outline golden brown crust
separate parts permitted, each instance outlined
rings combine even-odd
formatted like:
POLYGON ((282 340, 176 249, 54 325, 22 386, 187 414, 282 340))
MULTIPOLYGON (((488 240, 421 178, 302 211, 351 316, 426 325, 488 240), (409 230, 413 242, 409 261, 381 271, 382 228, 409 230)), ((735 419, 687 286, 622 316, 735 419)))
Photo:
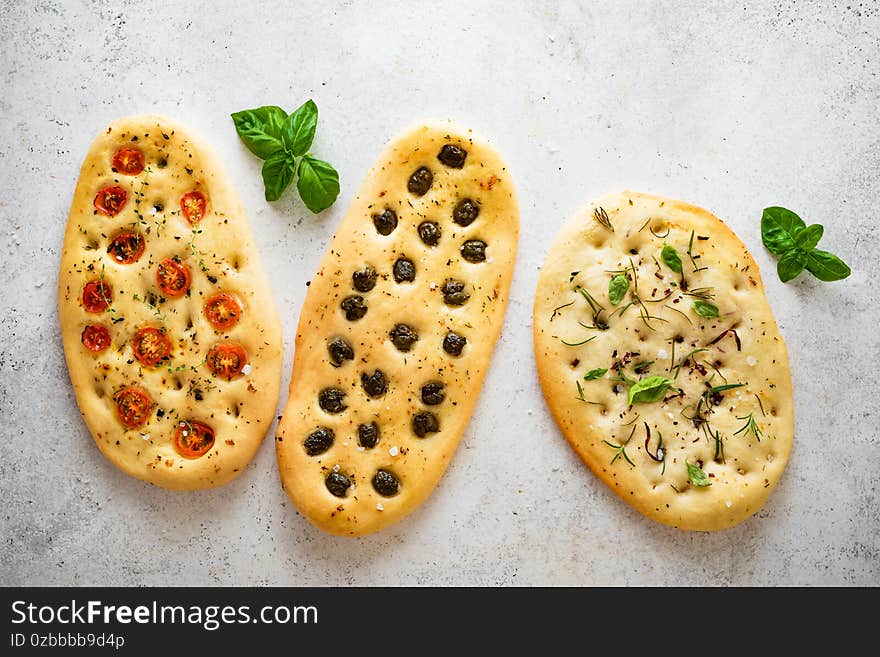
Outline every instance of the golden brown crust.
POLYGON ((396 521, 417 507, 431 493, 448 465, 471 414, 501 327, 514 263, 518 231, 518 211, 511 177, 496 152, 471 134, 447 124, 422 125, 395 138, 373 166, 338 229, 310 286, 300 317, 289 400, 280 423, 276 445, 282 484, 299 510, 317 526, 335 534, 360 535, 376 531, 396 521), (322 411, 317 402, 321 390, 332 385, 346 391, 346 410, 336 415, 322 411), (305 438, 320 426, 332 429, 336 437, 328 451, 310 457, 304 448, 305 438), (472 198, 480 207, 478 218, 465 228, 451 221, 454 206, 461 199, 472 198), (460 307, 445 304, 442 289, 447 277, 463 280, 470 298, 460 307), (387 497, 379 494, 370 482, 379 468, 392 471, 401 484, 398 494, 387 497), (334 336, 344 337, 354 349, 354 359, 333 367, 326 343, 334 336), (399 351, 390 340, 389 331, 400 322, 415 329, 419 338, 408 352, 399 351), (422 165, 430 168, 434 177, 430 190, 421 197, 406 190, 409 176, 422 165), (427 410, 436 414, 441 430, 421 438, 413 434, 412 417, 427 410), (464 168, 452 168, 437 160, 443 144, 459 145, 468 150, 464 168), (387 393, 374 398, 367 395, 359 378, 378 369, 387 377, 387 393), (375 289, 361 293, 353 288, 352 273, 370 264, 378 273, 375 289), (339 304, 349 295, 360 295, 368 307, 365 317, 349 322, 339 304), (342 499, 331 494, 324 481, 335 468, 355 483, 342 499), (482 239, 487 245, 485 262, 467 262, 459 251, 465 240, 482 239), (371 217, 387 208, 395 210, 399 224, 388 236, 380 235, 371 217), (415 281, 396 283, 391 270, 399 257, 409 258, 415 265, 415 281), (446 398, 436 406, 423 403, 420 387, 429 382, 442 382, 446 398), (380 435, 377 446, 370 448, 359 445, 358 425, 376 421, 380 435), (441 348, 448 330, 466 336, 467 344, 457 358, 441 348), (436 246, 425 245, 417 230, 424 221, 436 221, 442 233, 436 246))
POLYGON ((713 214, 684 202, 628 191, 600 198, 578 214, 561 230, 547 256, 538 284, 534 308, 534 346, 540 381, 551 412, 567 439, 591 470, 626 502, 658 522, 688 530, 716 530, 731 526, 758 512, 782 474, 792 446, 793 408, 787 352, 764 293, 757 264, 737 236, 713 214), (629 404, 627 394, 632 382, 652 376, 671 378, 672 384, 660 401, 629 404), (618 272, 630 281, 624 300, 614 307, 609 300, 609 281, 618 272), (660 251, 668 243, 682 259, 687 294, 678 276, 664 262, 660 251), (718 309, 718 318, 700 317, 692 304, 707 293, 718 309), (701 467, 711 485, 701 487, 692 483, 687 464, 701 467), (585 328, 597 324, 582 290, 604 308, 597 318, 608 330, 585 328), (614 231, 604 227, 593 216, 599 208, 605 211, 614 231), (607 372, 597 379, 584 379, 588 371, 605 368, 607 372), (745 385, 713 392, 712 388, 740 383, 745 385), (687 254, 693 230, 693 263, 687 254), (642 305, 633 298, 636 280, 642 305))
POLYGON ((60 325, 69 372, 81 412, 100 450, 120 469, 137 478, 169 489, 193 489, 223 485, 241 472, 252 459, 272 421, 279 391, 282 356, 282 339, 277 312, 241 202, 215 154, 179 124, 160 116, 136 116, 118 119, 97 137, 85 158, 73 198, 63 246, 58 285, 60 325), (244 375, 230 382, 213 376, 204 361, 209 348, 219 341, 232 341, 245 348, 249 366, 244 375), (137 330, 151 326, 164 330, 173 345, 170 359, 155 367, 144 367, 134 357, 131 342, 137 330), (134 384, 148 391, 154 404, 145 425, 129 430, 120 423, 113 397, 121 390, 134 384), (174 449, 174 438, 181 421, 204 422, 215 431, 215 445, 201 458, 184 458, 174 449), (244 308, 239 324, 226 331, 216 331, 203 315, 204 299, 223 290, 236 296, 244 308), (190 293, 178 298, 163 297, 155 276, 159 261, 176 256, 192 273, 190 293), (123 230, 142 234, 147 248, 137 262, 121 265, 108 256, 108 244, 123 230), (86 312, 82 302, 82 287, 91 280, 105 280, 113 289, 111 308, 99 314, 86 312), (93 201, 98 190, 110 185, 125 188, 128 197, 119 214, 107 217, 95 211, 93 201), (194 227, 181 215, 180 200, 185 193, 200 190, 208 199, 207 215, 194 227), (145 170, 135 176, 113 171, 113 156, 119 148, 135 148, 145 156, 145 170), (107 350, 96 355, 84 348, 80 334, 89 323, 109 328, 113 342, 107 350))

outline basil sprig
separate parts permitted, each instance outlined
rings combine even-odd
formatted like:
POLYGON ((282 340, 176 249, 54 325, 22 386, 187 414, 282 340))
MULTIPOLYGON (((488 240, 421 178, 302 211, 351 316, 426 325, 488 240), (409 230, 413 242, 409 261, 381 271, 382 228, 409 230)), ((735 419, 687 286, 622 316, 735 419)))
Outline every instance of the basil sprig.
POLYGON ((658 401, 663 398, 667 390, 673 384, 672 380, 662 376, 651 376, 640 380, 631 385, 628 392, 628 404, 631 405, 638 402, 649 403, 658 401))
POLYGON ((775 206, 764 209, 761 222, 762 240, 766 248, 772 253, 779 256, 777 267, 778 275, 784 283, 796 278, 804 268, 820 280, 828 282, 844 279, 850 275, 851 270, 840 258, 828 252, 816 248, 824 232, 823 226, 819 224, 807 225, 797 214, 785 208, 775 206))
POLYGON ((266 201, 276 201, 298 175, 297 189, 305 205, 316 214, 331 206, 340 192, 338 174, 330 164, 311 155, 309 151, 314 139, 318 116, 317 105, 310 99, 289 115, 278 106, 267 106, 236 112, 231 115, 240 138, 249 150, 264 161, 262 172, 266 201))
POLYGON ((711 485, 708 475, 706 474, 698 464, 692 464, 686 461, 688 477, 691 484, 697 487, 707 487, 711 485))

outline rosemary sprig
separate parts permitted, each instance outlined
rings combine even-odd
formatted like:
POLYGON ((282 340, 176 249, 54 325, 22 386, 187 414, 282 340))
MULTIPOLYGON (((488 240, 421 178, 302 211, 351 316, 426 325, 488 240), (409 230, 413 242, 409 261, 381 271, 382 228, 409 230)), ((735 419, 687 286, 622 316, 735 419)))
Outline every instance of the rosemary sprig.
POLYGON ((697 267, 697 262, 696 264, 695 259, 700 257, 700 255, 693 256, 692 251, 695 232, 696 231, 692 230, 690 236, 687 252, 689 258, 693 267, 693 271, 694 273, 708 269, 708 267, 697 267))
POLYGON ((607 330, 609 327, 608 323, 601 318, 601 314, 605 310, 603 306, 596 301, 585 288, 579 286, 577 289, 585 299, 589 305, 592 312, 593 326, 585 327, 587 328, 601 330, 607 330))
MULTIPOLYGON (((698 348, 693 350, 683 357, 675 368, 675 373, 672 379, 677 379, 681 369, 687 361, 687 360, 692 358, 695 354, 709 350, 706 348, 698 348)), ((670 368, 670 372, 673 370, 670 368)))
POLYGON ((585 399, 583 389, 580 381, 576 380, 576 384, 578 392, 578 399, 583 402, 590 404, 597 405, 602 405, 598 402, 592 401, 585 399))
POLYGON ((745 421, 744 425, 735 431, 733 435, 738 435, 741 433, 746 435, 750 432, 754 434, 755 437, 760 443, 763 433, 755 419, 753 413, 750 413, 746 416, 738 416, 737 419, 745 421))
POLYGON ((724 463, 723 439, 717 429, 712 436, 715 441, 715 452, 713 458, 716 462, 724 463))
POLYGON ((565 308, 574 304, 575 302, 573 301, 566 304, 564 304, 553 309, 552 315, 551 316, 550 321, 552 321, 561 309, 565 308))
POLYGON ((646 432, 645 447, 645 451, 651 459, 662 464, 661 475, 665 474, 665 451, 663 448, 663 440, 662 433, 658 431, 658 443, 655 452, 652 454, 649 448, 649 444, 651 437, 651 431, 646 421, 644 424, 646 432))
POLYGON ((566 342, 568 341, 560 338, 560 340, 563 344, 567 346, 574 347, 580 346, 594 340, 597 336, 592 336, 581 342, 575 343, 566 342))
POLYGON ((626 447, 632 438, 635 432, 635 425, 633 428, 629 436, 626 441, 619 445, 612 443, 607 440, 603 440, 604 443, 610 447, 616 450, 615 454, 610 463, 613 465, 618 458, 622 455, 629 464, 635 467, 635 463, 630 459, 625 450, 626 447))
POLYGON ((596 221, 602 226, 612 232, 614 232, 614 229, 608 216, 606 211, 601 206, 594 209, 593 216, 596 221))

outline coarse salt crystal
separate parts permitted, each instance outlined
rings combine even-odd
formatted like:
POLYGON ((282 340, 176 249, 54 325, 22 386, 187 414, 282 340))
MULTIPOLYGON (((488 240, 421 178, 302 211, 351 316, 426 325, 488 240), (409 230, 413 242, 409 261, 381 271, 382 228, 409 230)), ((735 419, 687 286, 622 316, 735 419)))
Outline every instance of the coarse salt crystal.
POLYGON ((338 473, 340 469, 340 466, 337 464, 333 466, 333 471, 334 473, 338 473))
POLYGON ((732 502, 728 500, 728 501, 725 502, 725 504, 727 508, 731 508, 732 506, 732 502))
POLYGON ((658 350, 657 355, 658 358, 664 359, 668 357, 668 354, 666 350, 662 348, 658 350))
POLYGON ((252 368, 250 364, 248 363, 249 364, 245 364, 241 371, 244 375, 248 375, 252 372, 252 368))
POLYGON ((753 356, 749 355, 746 360, 749 366, 755 366, 757 362, 755 358, 753 356))
POLYGON ((363 446, 359 446, 358 449, 360 452, 364 452, 365 451, 365 447, 363 446))
POLYGON ((380 511, 384 511, 384 507, 380 501, 376 506, 376 509, 380 511))
POLYGON ((431 282, 429 286, 429 287, 432 291, 437 289, 437 284, 434 282, 431 282))
POLYGON ((392 446, 389 450, 389 454, 392 456, 396 456, 399 454, 399 450, 398 446, 392 446))
POLYGON ((150 439, 150 435, 149 433, 143 434, 142 432, 141 437, 144 441, 146 441, 150 439))

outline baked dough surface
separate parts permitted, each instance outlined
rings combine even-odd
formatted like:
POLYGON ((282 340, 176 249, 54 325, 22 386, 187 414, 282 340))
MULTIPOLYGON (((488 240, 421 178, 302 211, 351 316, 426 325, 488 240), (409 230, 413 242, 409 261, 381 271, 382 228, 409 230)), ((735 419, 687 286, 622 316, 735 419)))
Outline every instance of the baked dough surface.
POLYGON ((336 232, 310 286, 299 319, 290 394, 275 441, 282 484, 297 508, 318 527, 335 534, 358 535, 374 532, 402 518, 425 500, 445 471, 469 419, 501 329, 513 269, 518 235, 518 210, 511 177, 496 151, 470 133, 443 122, 419 126, 393 139, 370 171, 336 232), (321 392, 333 388, 344 392, 344 410, 329 413, 318 404, 321 392), (406 351, 398 348, 391 337, 394 327, 403 323, 419 337, 406 351), (334 363, 328 347, 333 338, 343 338, 351 348, 353 358, 334 363), (354 288, 353 273, 375 268, 375 286, 365 292, 354 288), (351 296, 360 296, 367 312, 359 319, 348 319, 342 305, 351 296), (439 429, 416 436, 414 417, 432 412, 439 429), (449 331, 466 338, 458 356, 443 349, 449 331), (470 296, 460 305, 446 303, 446 291, 454 303, 457 288, 444 288, 449 278, 464 284, 463 294, 470 296), (369 393, 363 379, 379 370, 387 388, 369 393), (479 211, 458 215, 464 226, 452 219, 457 205, 468 198, 479 211), (485 245, 481 261, 479 247, 465 258, 461 247, 477 239, 485 245), (423 166, 431 172, 432 182, 423 195, 426 173, 416 174, 423 166), (359 427, 375 424, 377 437, 368 432, 363 440, 359 427), (401 258, 413 264, 414 280, 408 267, 398 269, 401 258), (393 211, 398 222, 392 230, 390 223, 386 210, 393 211), (391 475, 377 483, 373 482, 380 470, 391 475), (467 157, 461 162, 461 153, 450 146, 464 148, 467 157))
POLYGON ((653 520, 686 530, 718 530, 738 524, 759 510, 783 473, 793 443, 793 403, 787 352, 765 295, 758 266, 743 244, 723 222, 705 210, 685 203, 626 190, 594 201, 563 228, 550 249, 540 276, 534 307, 534 346, 539 376, 549 408, 567 440, 596 475, 629 504, 653 520), (628 392, 636 382, 654 376, 672 380, 658 401, 628 401, 628 392), (608 287, 614 275, 625 276, 629 286, 618 305, 611 304, 608 287), (661 255, 667 244, 674 249, 682 262, 681 274, 674 272, 661 255), (695 311, 694 302, 707 302, 717 307, 718 317, 703 317, 695 311), (606 215, 611 229, 599 223, 606 215))
POLYGON ((121 470, 140 479, 168 489, 196 489, 222 485, 240 473, 251 460, 271 424, 278 398, 282 360, 282 335, 275 305, 241 202, 217 157, 181 125, 160 116, 132 116, 115 121, 97 137, 85 158, 73 198, 63 246, 58 285, 60 327, 71 381, 81 413, 102 453, 121 470), (210 349, 220 341, 242 346, 248 363, 232 381, 214 374, 205 362, 210 349), (135 357, 132 343, 139 330, 152 326, 171 341, 170 355, 154 366, 145 365, 135 357), (121 390, 137 385, 150 397, 149 414, 141 425, 128 428, 121 423, 115 399, 121 390), (177 297, 166 296, 158 286, 157 267, 168 258, 176 258, 192 274, 189 292, 177 297), (218 330, 205 318, 205 300, 219 293, 228 293, 240 304, 239 320, 230 329, 218 330), (183 456, 174 445, 178 429, 189 435, 194 421, 212 428, 215 442, 205 454, 195 458, 183 456), (125 232, 140 234, 145 247, 141 256, 129 265, 118 262, 107 249, 116 237, 125 232), (110 289, 109 307, 102 312, 87 312, 83 298, 84 286, 93 281, 106 282, 110 289), (95 195, 106 187, 122 187, 127 197, 116 215, 108 216, 96 210, 95 195), (182 213, 181 199, 190 192, 200 192, 207 201, 204 216, 193 225, 182 213), (123 148, 143 155, 143 171, 129 176, 117 169, 114 155, 123 148), (83 332, 88 325, 109 332, 111 343, 97 354, 84 347, 83 332))

